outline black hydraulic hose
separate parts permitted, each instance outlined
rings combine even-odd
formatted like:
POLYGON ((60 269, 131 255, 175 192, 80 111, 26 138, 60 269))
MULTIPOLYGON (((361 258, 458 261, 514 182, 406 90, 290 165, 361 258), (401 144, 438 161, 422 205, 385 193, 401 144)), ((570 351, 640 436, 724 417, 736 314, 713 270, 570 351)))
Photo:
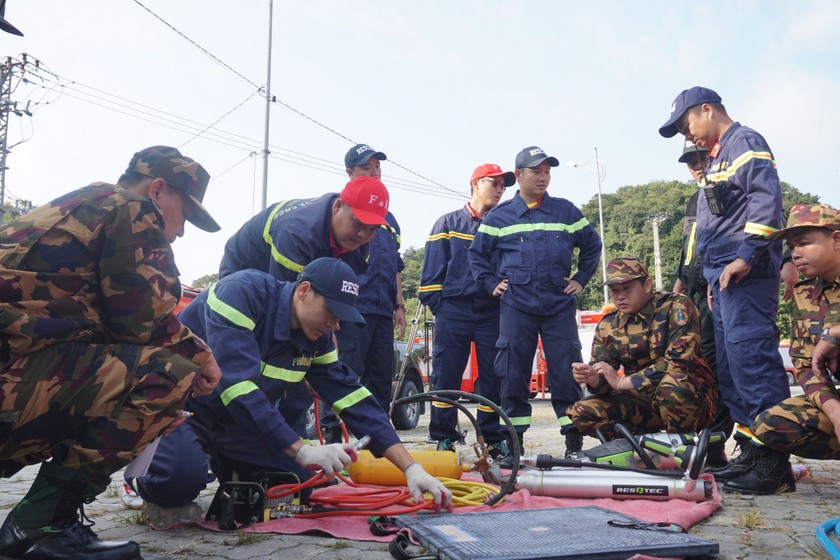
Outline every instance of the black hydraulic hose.
MULTIPOLYGON (((509 418, 500 407, 485 397, 472 393, 453 390, 439 390, 407 396, 395 401, 394 405, 403 405, 415 402, 439 400, 454 405, 463 411, 464 407, 456 400, 465 399, 489 407, 497 414, 507 429, 511 446, 510 450, 514 458, 511 471, 505 484, 500 487, 500 492, 486 504, 491 506, 496 504, 507 494, 511 492, 516 482, 522 450, 519 441, 515 428, 509 418)), ((476 430, 477 438, 481 433, 473 414, 467 413, 476 430)))
POLYGON ((549 469, 553 467, 562 467, 596 469, 624 472, 632 472, 668 478, 683 478, 684 472, 680 470, 669 470, 629 467, 605 463, 587 462, 574 459, 561 459, 545 454, 540 454, 533 458, 527 458, 528 465, 540 469, 549 469))
POLYGON ((640 458, 648 469, 656 470, 656 465, 648 454, 639 444, 636 438, 624 424, 620 423, 616 423, 614 426, 615 431, 619 433, 628 441, 632 449, 640 458))

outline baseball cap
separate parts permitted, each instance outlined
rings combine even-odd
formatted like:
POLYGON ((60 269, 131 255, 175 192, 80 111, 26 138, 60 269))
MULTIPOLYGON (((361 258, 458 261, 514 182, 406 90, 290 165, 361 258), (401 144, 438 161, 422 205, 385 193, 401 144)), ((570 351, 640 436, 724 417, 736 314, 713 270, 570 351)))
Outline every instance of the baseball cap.
POLYGON ((681 155, 677 160, 681 163, 687 163, 694 154, 704 154, 710 152, 710 149, 706 147, 699 147, 689 140, 685 140, 685 144, 681 155))
POLYGON ((358 220, 367 225, 388 225, 385 217, 388 211, 389 203, 389 194, 384 184, 378 178, 367 176, 353 178, 347 183, 340 195, 340 199, 349 206, 358 220))
POLYGON ((531 146, 525 148, 517 154, 515 161, 515 168, 518 169, 536 167, 544 161, 548 161, 550 167, 555 167, 559 166, 559 162, 556 158, 546 155, 542 149, 536 146, 531 146))
POLYGON ((477 179, 487 177, 495 177, 499 176, 503 177, 505 187, 510 187, 516 182, 514 172, 503 172, 499 165, 487 163, 477 167, 472 174, 470 182, 477 179))
POLYGON ((178 189, 190 198, 196 207, 188 219, 195 226, 205 231, 212 232, 220 231, 220 227, 201 203, 204 197, 210 177, 206 170, 198 163, 192 159, 184 156, 175 148, 164 146, 152 146, 134 154, 126 169, 126 173, 134 172, 148 177, 164 179, 170 187, 178 189))
POLYGON ((605 286, 627 282, 639 278, 648 278, 649 276, 646 266, 642 260, 636 257, 620 257, 611 260, 607 265, 606 272, 606 281, 601 284, 605 286))
POLYGON ((796 228, 807 227, 814 227, 825 228, 831 230, 840 230, 840 211, 828 205, 822 204, 801 204, 792 206, 786 227, 768 235, 768 239, 780 239, 784 238, 796 228))
POLYGON ((681 118, 686 111, 692 107, 706 103, 721 103, 721 98, 717 93, 710 89, 699 86, 695 86, 691 88, 683 91, 677 96, 672 105, 670 118, 659 129, 660 135, 666 138, 670 138, 674 136, 678 133, 676 126, 677 121, 681 118))
POLYGON ((311 261, 304 269, 299 276, 299 281, 308 281, 315 290, 324 297, 328 307, 339 321, 356 323, 362 326, 366 323, 356 307, 359 289, 359 279, 348 264, 338 259, 327 257, 323 257, 311 261))
POLYGON ((377 151, 369 145, 363 144, 355 144, 346 154, 344 159, 346 168, 350 169, 351 168, 358 165, 364 165, 370 158, 375 156, 379 161, 383 161, 387 160, 387 156, 383 153, 377 151))

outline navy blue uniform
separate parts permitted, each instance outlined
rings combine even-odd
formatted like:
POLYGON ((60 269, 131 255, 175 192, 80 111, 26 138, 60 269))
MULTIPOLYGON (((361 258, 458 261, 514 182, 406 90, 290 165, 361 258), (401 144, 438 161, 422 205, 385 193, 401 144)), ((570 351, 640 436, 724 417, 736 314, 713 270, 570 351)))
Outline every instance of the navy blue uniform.
POLYGON ((575 296, 564 293, 568 276, 585 286, 597 269, 601 246, 600 238, 581 212, 571 202, 545 194, 537 206, 530 208, 517 192, 511 200, 501 203, 486 215, 468 252, 478 289, 489 295, 505 277, 509 282, 508 290, 501 296, 500 335, 497 343, 496 372, 500 376, 503 408, 521 436, 531 424, 531 407, 528 401, 532 368, 538 337, 542 336, 554 409, 564 434, 572 424, 566 415, 567 407, 581 398, 581 387, 574 382, 570 363, 582 360, 575 313, 575 296), (579 248, 578 271, 571 276, 574 248, 579 248), (498 257, 498 267, 493 264, 493 255, 498 257))
MULTIPOLYGON (((499 332, 499 304, 497 299, 476 288, 468 256, 469 247, 482 221, 468 205, 440 217, 434 225, 425 245, 424 259, 419 292, 419 300, 430 308, 435 317, 432 388, 436 390, 458 390, 471 351, 471 343, 475 344, 479 375, 478 393, 495 403, 500 404, 500 383, 494 367, 496 352, 495 346, 499 332)), ((430 439, 459 441, 463 437, 457 430, 457 411, 449 404, 432 402, 430 429, 430 439)), ((501 441, 499 418, 489 407, 479 406, 477 420, 487 443, 497 443, 501 441)))
POLYGON ((283 280, 294 281, 308 263, 320 257, 332 257, 342 259, 359 275, 364 274, 369 250, 369 243, 353 251, 345 252, 334 249, 332 244, 331 221, 333 203, 339 198, 339 193, 329 193, 317 198, 283 201, 270 206, 250 219, 227 241, 219 272, 220 279, 239 270, 252 269, 261 270, 283 280))
MULTIPOLYGON (((360 285, 357 307, 367 325, 343 324, 336 334, 338 341, 340 359, 358 373, 362 384, 369 389, 384 410, 388 410, 390 406, 394 350, 394 312, 397 299, 397 288, 396 275, 403 270, 404 264, 399 254, 400 244, 400 227, 390 211, 386 216, 389 226, 381 226, 371 241, 366 273, 359 275, 360 285)), ((333 417, 325 419, 328 425, 335 422, 333 417)))
POLYGON ((781 258, 781 241, 768 240, 767 236, 781 227, 782 205, 781 188, 773 156, 765 140, 752 129, 734 123, 719 140, 719 149, 711 151, 706 183, 720 184, 724 211, 719 217, 712 213, 705 196, 699 196, 698 213, 698 242, 705 278, 713 290, 714 302, 713 311, 715 331, 716 368, 722 396, 735 421, 743 426, 751 426, 757 414, 789 397, 789 390, 782 361, 778 352, 779 334, 776 324, 781 258), (740 256, 753 268, 739 284, 731 280, 726 291, 720 289, 719 279, 724 267, 740 256))
POLYGON ((280 281, 262 272, 247 270, 230 275, 199 295, 178 317, 211 346, 222 373, 220 384, 210 396, 189 399, 185 408, 196 414, 173 433, 162 439, 146 477, 138 480, 138 490, 144 498, 165 506, 180 506, 190 502, 207 485, 208 453, 212 458, 210 465, 220 478, 229 480, 230 472, 250 476, 261 471, 285 471, 297 473, 303 480, 313 474, 299 466, 284 451, 300 439, 288 422, 294 420, 284 414, 283 399, 287 392, 303 384, 304 379, 339 413, 356 436, 371 434, 370 449, 377 455, 400 441, 385 414, 367 389, 358 384, 355 373, 338 360, 331 331, 315 341, 308 340, 301 330, 291 330, 290 314, 295 284, 280 281))
MULTIPOLYGON (((331 222, 333 205, 339 197, 339 193, 330 193, 316 198, 281 201, 265 209, 250 219, 227 241, 218 276, 222 278, 240 270, 253 269, 266 272, 282 280, 295 281, 306 265, 319 257, 332 257, 344 260, 360 277, 366 273, 370 244, 366 244, 353 251, 336 250, 332 241, 331 222)), ((304 411, 313 405, 312 399, 304 384, 285 397, 289 405, 304 411)), ((305 435, 305 423, 302 416, 294 415, 299 420, 294 429, 301 435, 305 435)))

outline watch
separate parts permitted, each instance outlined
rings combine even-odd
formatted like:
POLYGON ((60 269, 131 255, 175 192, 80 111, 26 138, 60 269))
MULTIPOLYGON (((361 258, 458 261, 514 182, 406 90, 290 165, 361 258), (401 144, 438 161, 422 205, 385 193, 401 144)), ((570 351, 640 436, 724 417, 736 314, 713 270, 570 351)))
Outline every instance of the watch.
POLYGON ((820 337, 821 341, 825 341, 834 346, 840 346, 840 338, 835 337, 830 335, 830 327, 827 327, 822 330, 820 337))

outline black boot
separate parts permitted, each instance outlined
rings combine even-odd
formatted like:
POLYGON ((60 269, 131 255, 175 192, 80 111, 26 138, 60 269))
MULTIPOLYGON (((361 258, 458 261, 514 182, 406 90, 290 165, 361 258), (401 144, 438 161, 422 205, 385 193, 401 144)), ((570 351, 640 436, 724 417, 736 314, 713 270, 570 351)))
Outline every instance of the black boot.
POLYGON ((582 450, 583 435, 575 426, 568 429, 565 435, 565 458, 570 458, 574 456, 582 450))
MULTIPOLYGON (((507 440, 508 453, 499 460, 499 467, 506 469, 512 469, 514 465, 514 461, 519 461, 520 457, 514 456, 514 447, 511 441, 507 440)), ((519 444, 520 453, 524 453, 524 438, 523 433, 517 433, 517 436, 519 444)))
POLYGON ((737 492, 745 494, 766 495, 784 492, 793 492, 797 489, 789 460, 789 454, 773 450, 762 446, 757 449, 753 466, 746 474, 736 479, 726 481, 722 490, 729 492, 737 492))
POLYGON ((758 446, 748 442, 739 442, 740 453, 738 456, 730 460, 727 465, 719 468, 711 468, 706 471, 714 476, 716 480, 733 480, 746 474, 753 467, 758 446))
POLYGON ((729 462, 725 453, 724 442, 718 442, 720 443, 709 444, 707 448, 706 457, 706 466, 708 470, 715 469, 721 469, 727 466, 729 462))
POLYGON ((0 530, 0 555, 22 559, 52 559, 65 560, 83 558, 87 560, 141 560, 139 545, 130 541, 109 542, 100 540, 87 524, 82 523, 86 519, 82 507, 85 500, 91 501, 101 489, 88 482, 81 472, 49 463, 44 463, 30 490, 21 502, 7 517, 0 530))

